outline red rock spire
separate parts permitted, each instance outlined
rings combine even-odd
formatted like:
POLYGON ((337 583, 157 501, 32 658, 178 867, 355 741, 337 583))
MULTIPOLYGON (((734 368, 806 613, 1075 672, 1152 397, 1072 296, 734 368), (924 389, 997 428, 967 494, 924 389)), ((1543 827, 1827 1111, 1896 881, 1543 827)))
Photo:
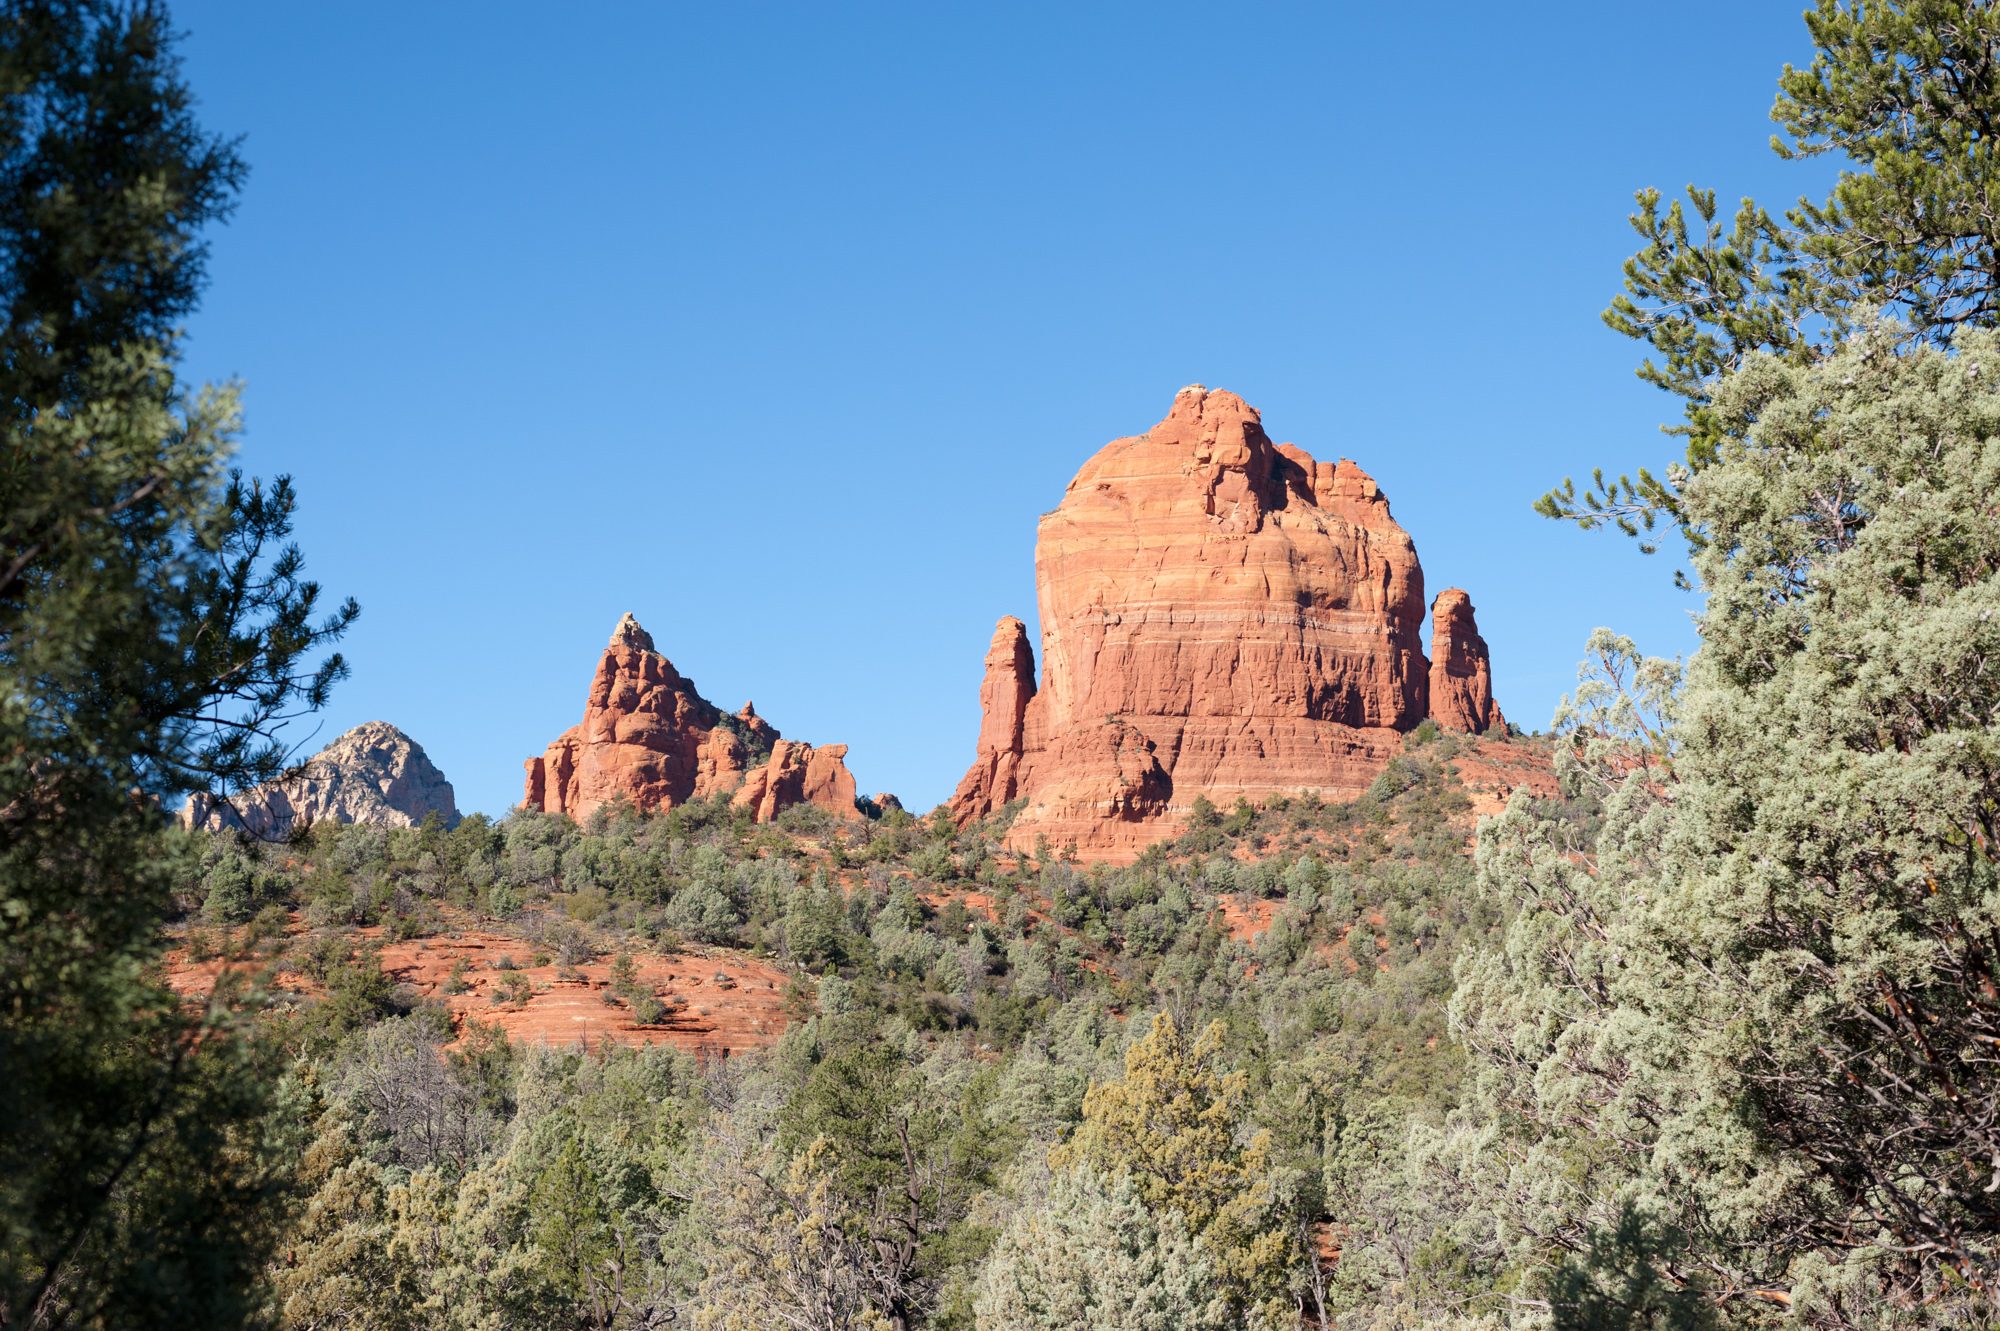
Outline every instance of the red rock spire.
POLYGON ((1482 733, 1495 726, 1505 727, 1505 720, 1492 694, 1489 651, 1476 626, 1473 605, 1467 593, 1455 587, 1440 592, 1433 606, 1431 664, 1429 691, 1431 716, 1444 728, 1470 733, 1482 733))
POLYGON ((815 747, 785 740, 747 704, 740 715, 727 718, 656 650, 651 636, 629 612, 619 621, 594 673, 581 722, 551 743, 542 756, 526 761, 524 804, 581 820, 600 806, 622 797, 643 811, 669 808, 693 799, 731 791, 763 821, 795 803, 812 802, 843 816, 855 816, 854 783, 844 764, 846 745, 815 747))
POLYGON ((1178 393, 1166 417, 1145 434, 1112 442, 1082 466, 1057 509, 1041 518, 1035 559, 1042 645, 1040 690, 1032 688, 1032 655, 1019 620, 1003 620, 988 652, 977 754, 952 803, 960 818, 983 817, 1015 799, 1027 800, 1010 836, 1018 844, 1074 842, 1085 855, 1123 857, 1167 834, 1198 795, 1219 804, 1311 789, 1334 799, 1358 795, 1428 712, 1430 665, 1423 652, 1424 583, 1413 544, 1375 482, 1354 462, 1322 463, 1294 445, 1272 443, 1256 410, 1234 394, 1193 385, 1178 393))
POLYGON ((952 809, 961 817, 980 816, 1013 800, 1018 792, 1019 764, 1025 748, 1025 716, 1036 691, 1033 655, 1023 621, 1009 615, 999 621, 988 648, 980 692, 981 722, 975 760, 952 798, 952 809))

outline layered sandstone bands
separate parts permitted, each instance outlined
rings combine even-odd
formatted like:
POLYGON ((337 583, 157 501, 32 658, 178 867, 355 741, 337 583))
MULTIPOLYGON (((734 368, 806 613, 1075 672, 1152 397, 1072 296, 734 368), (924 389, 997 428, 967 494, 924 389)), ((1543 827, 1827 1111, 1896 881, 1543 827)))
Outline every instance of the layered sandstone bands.
POLYGON ((602 806, 622 799, 641 811, 659 810, 728 792, 759 821, 768 821, 794 805, 811 803, 842 817, 857 817, 854 780, 844 764, 846 745, 816 746, 786 739, 749 704, 732 716, 711 703, 657 651, 650 635, 627 613, 615 629, 593 676, 582 721, 552 742, 541 756, 526 761, 525 806, 582 820, 602 806))
POLYGON ((1304 790, 1343 800, 1360 794, 1401 746, 1401 735, 1430 715, 1433 680, 1444 680, 1451 701, 1439 724, 1481 731, 1496 718, 1485 651, 1463 593, 1445 593, 1438 612, 1450 665, 1441 673, 1424 653, 1425 585, 1414 545, 1375 482, 1352 461, 1325 463, 1265 435, 1258 413, 1234 394, 1194 386, 1180 392, 1166 418, 1144 435, 1113 441, 1082 467, 1057 509, 1041 518, 1035 558, 1044 668, 1038 688, 1025 626, 1003 618, 987 654, 978 753, 951 804, 961 820, 987 816, 1015 800, 1025 801, 1009 837, 1018 846, 1043 837, 1096 857, 1120 858, 1171 832, 1197 795, 1219 804, 1304 790))

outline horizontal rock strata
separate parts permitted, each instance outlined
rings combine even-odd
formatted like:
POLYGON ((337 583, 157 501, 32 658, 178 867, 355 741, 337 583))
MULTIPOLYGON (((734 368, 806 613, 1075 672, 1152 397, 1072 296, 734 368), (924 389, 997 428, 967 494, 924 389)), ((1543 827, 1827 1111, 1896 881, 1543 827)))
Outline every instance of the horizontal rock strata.
POLYGON ((1086 857, 1121 859, 1174 830, 1197 795, 1220 805, 1303 790, 1340 800, 1357 796, 1401 747, 1402 734, 1432 714, 1432 683, 1443 679, 1451 703, 1440 723, 1467 730, 1493 709, 1486 656, 1462 592, 1444 608, 1450 664, 1441 675, 1424 652, 1425 582, 1413 543, 1375 482, 1353 461, 1329 463, 1266 436, 1258 413, 1235 394, 1192 386, 1178 394, 1167 416, 1145 434, 1111 442, 1086 463, 1039 528, 1035 559, 1043 657, 1039 686, 1026 627, 1016 618, 1001 619, 986 655, 977 753, 951 804, 963 822, 1023 801, 1009 838, 1015 845, 1073 843, 1086 857))

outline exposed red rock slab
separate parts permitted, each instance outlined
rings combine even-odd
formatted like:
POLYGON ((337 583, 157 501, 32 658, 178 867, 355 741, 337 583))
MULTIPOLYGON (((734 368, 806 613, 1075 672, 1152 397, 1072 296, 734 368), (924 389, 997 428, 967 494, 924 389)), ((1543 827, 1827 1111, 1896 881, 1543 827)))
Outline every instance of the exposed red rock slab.
MULTIPOLYGON (((218 957, 194 962, 183 949, 172 949, 164 957, 165 983, 174 993, 185 999, 205 999, 212 991, 225 970, 232 969, 232 963, 218 957)), ((303 987, 293 984, 279 986, 291 992, 304 992, 303 987)))
POLYGON ((577 966, 575 975, 565 978, 557 965, 529 966, 534 949, 522 940, 494 933, 467 932, 385 944, 380 955, 384 970, 422 995, 447 1003, 456 1019, 500 1026, 512 1039, 556 1044, 612 1042, 629 1045, 670 1043, 686 1050, 724 1057, 768 1046, 781 1036, 789 1021, 783 998, 791 977, 770 963, 728 949, 708 949, 669 956, 633 954, 639 983, 669 1005, 670 1017, 659 1026, 637 1026, 624 1002, 609 1002, 611 958, 577 966), (524 976, 534 990, 526 1005, 496 1004, 494 995, 510 973, 524 976), (462 994, 443 993, 457 961, 466 961, 462 994), (516 964, 511 971, 494 965, 504 956, 516 964))
POLYGON ((844 764, 847 745, 816 746, 781 739, 775 742, 769 762, 749 772, 731 800, 734 805, 749 808, 758 822, 770 822, 785 809, 807 803, 850 817, 857 817, 855 780, 844 764))
POLYGON ((763 822, 798 803, 814 803, 843 818, 857 818, 854 781, 844 764, 846 745, 820 746, 788 741, 749 704, 732 717, 707 701, 655 646, 652 638, 629 613, 621 619, 599 661, 587 695, 583 720, 552 742, 542 756, 526 760, 524 803, 529 807, 582 820, 602 805, 623 798, 642 811, 665 809, 698 798, 731 792, 763 822))
POLYGON ((1269 929, 1278 912, 1285 904, 1282 899, 1243 896, 1239 894, 1225 894, 1218 897, 1218 911, 1224 931, 1240 942, 1251 943, 1269 929))
POLYGON ((1472 802, 1472 813, 1480 818, 1500 812, 1517 789, 1525 789, 1542 798, 1554 798, 1560 793, 1548 741, 1514 739, 1510 741, 1482 740, 1466 746, 1452 761, 1462 785, 1472 802))
POLYGON ((918 892, 919 899, 933 910, 942 911, 953 899, 961 902, 969 913, 980 915, 991 921, 998 921, 997 909, 990 895, 975 890, 953 891, 942 889, 932 889, 918 892))
POLYGON ((1429 691, 1430 713, 1442 727, 1480 735, 1495 726, 1504 728, 1506 722, 1492 694, 1490 661, 1487 644, 1477 631, 1472 602, 1465 591, 1453 587, 1440 593, 1434 603, 1429 691))
MULTIPOLYGON (((537 947, 519 938, 491 931, 469 930, 380 944, 380 962, 385 972, 420 996, 444 1003, 461 1029, 469 1021, 500 1027, 514 1040, 558 1044, 611 1042, 626 1045, 667 1043, 704 1056, 725 1057, 769 1046, 781 1036, 791 1020, 785 997, 792 977, 771 963, 732 949, 704 948, 668 956, 632 953, 638 982, 668 1005, 668 1018, 658 1025, 638 1026, 624 1001, 609 1002, 611 957, 585 963, 567 977, 556 964, 530 965, 537 947), (533 991, 525 1004, 497 1003, 496 994, 509 975, 522 975, 533 991), (444 993, 458 962, 464 961, 463 993, 444 993)), ((226 965, 222 960, 194 961, 178 949, 167 957, 166 980, 174 991, 193 1000, 209 994, 226 965)), ((319 986, 292 972, 278 979, 278 989, 305 997, 315 994, 319 986)), ((355 930, 356 943, 379 942, 380 929, 355 930)), ((292 933, 303 933, 303 925, 295 919, 292 933)))
MULTIPOLYGON (((960 902, 969 913, 996 923, 1000 921, 999 906, 990 894, 974 889, 956 889, 932 888, 918 891, 919 899, 934 911, 942 911, 954 900, 960 902)), ((1030 897, 1025 908, 1026 929, 1029 933, 1043 926, 1049 919, 1050 902, 1045 898, 1030 897)))
POLYGON ((1180 391, 1166 417, 1144 435, 1113 441, 1085 464, 1054 511, 1041 518, 1035 555, 1043 667, 1039 689, 1024 626, 1003 618, 987 653, 977 753, 951 804, 960 821, 985 817, 1018 798, 1026 802, 1007 834, 1012 847, 1074 844, 1085 858, 1128 862, 1146 845, 1174 834, 1197 795, 1221 806, 1306 790, 1334 800, 1357 797, 1401 747, 1401 735, 1428 715, 1431 665, 1423 650, 1424 581, 1413 543, 1375 482, 1352 461, 1320 462, 1296 446, 1271 442, 1256 411, 1236 395, 1195 386, 1180 391))

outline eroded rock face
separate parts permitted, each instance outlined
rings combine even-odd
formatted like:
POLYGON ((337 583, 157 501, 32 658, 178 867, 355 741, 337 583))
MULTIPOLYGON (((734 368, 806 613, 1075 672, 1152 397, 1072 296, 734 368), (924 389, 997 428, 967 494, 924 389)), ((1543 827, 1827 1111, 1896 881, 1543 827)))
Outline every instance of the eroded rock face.
POLYGON ((1476 734, 1507 723, 1492 695, 1490 662, 1487 644, 1477 631, 1473 604, 1465 591, 1452 587, 1440 593, 1433 606, 1433 619, 1430 682, 1430 713, 1439 725, 1449 729, 1476 734))
POLYGON ((261 838, 281 839, 299 826, 324 821, 414 827, 434 812, 450 827, 460 821, 451 784, 415 741, 389 722, 370 721, 345 732, 288 775, 222 803, 203 795, 193 795, 177 816, 183 824, 217 830, 238 826, 261 838))
POLYGON ((981 725, 974 762, 960 783, 952 801, 953 808, 993 810, 1015 799, 1019 789, 1019 766, 1025 750, 1025 722, 1027 709, 1036 691, 1033 656, 1024 622, 1010 615, 999 620, 987 654, 980 693, 981 725))
POLYGON ((1014 800, 1026 800, 1009 835, 1013 845, 1072 842, 1088 857, 1118 859, 1171 832, 1198 794, 1220 805, 1307 790, 1338 800, 1359 795, 1427 713, 1433 669, 1423 650, 1424 582, 1414 545, 1375 482, 1352 461, 1329 463, 1267 437, 1257 412, 1235 394, 1193 386, 1179 392, 1167 416, 1145 434, 1111 442, 1083 466, 1056 510, 1042 517, 1035 554, 1044 669, 1039 690, 1024 625, 1002 619, 987 654, 978 753, 951 803, 960 820, 987 816, 1014 800))
POLYGON ((731 802, 751 810, 756 821, 771 821, 789 807, 810 803, 842 816, 857 816, 855 781, 843 762, 848 750, 847 745, 814 746, 793 741, 778 740, 767 764, 752 770, 737 789, 731 802))
POLYGON ((693 799, 731 792, 763 821, 802 801, 818 804, 844 817, 855 817, 854 783, 844 764, 846 745, 815 747, 787 740, 748 703, 733 716, 712 705, 656 649, 652 638, 628 612, 614 630, 591 682, 582 721, 552 742, 542 756, 526 761, 525 805, 582 820, 600 806, 623 798, 642 811, 670 808, 693 799))

